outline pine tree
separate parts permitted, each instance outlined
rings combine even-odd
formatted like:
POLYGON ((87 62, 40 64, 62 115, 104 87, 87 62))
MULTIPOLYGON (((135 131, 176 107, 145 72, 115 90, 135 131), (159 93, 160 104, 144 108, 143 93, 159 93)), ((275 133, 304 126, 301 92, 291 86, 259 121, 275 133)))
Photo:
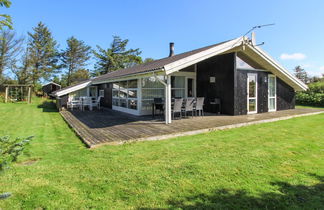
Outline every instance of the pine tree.
POLYGON ((69 86, 73 81, 71 76, 76 72, 80 70, 82 70, 83 67, 87 65, 87 61, 91 58, 90 53, 91 55, 91 47, 86 45, 84 42, 73 37, 72 37, 67 40, 67 48, 61 54, 61 60, 63 64, 63 68, 67 68, 67 85, 69 86))
POLYGON ((33 27, 33 32, 28 32, 29 38, 28 47, 30 63, 32 67, 32 80, 34 86, 41 78, 46 80, 49 79, 58 68, 57 64, 58 60, 57 42, 53 39, 52 34, 47 27, 41 21, 34 29, 33 27))
POLYGON ((4 71, 4 70, 9 68, 16 63, 16 59, 22 51, 23 49, 22 44, 23 46, 23 38, 21 37, 17 38, 15 32, 8 30, 1 30, 0 33, 0 77, 1 77, 4 71))
MULTIPOLYGON (((12 23, 11 16, 6 14, 0 14, 0 29, 3 29, 3 27, 8 27, 6 28, 12 29, 12 23)), ((0 7, 4 7, 9 8, 11 5, 11 1, 9 0, 0 0, 0 7)))
POLYGON ((307 82, 308 84, 308 76, 306 71, 304 71, 306 70, 300 67, 302 66, 296 66, 294 70, 294 75, 299 79, 306 84, 307 82))
POLYGON ((126 49, 127 45, 129 41, 128 39, 123 40, 118 36, 113 36, 113 41, 111 44, 110 48, 106 49, 106 50, 97 45, 97 51, 93 52, 95 57, 97 61, 95 65, 95 70, 94 74, 96 75, 100 75, 120 69, 121 69, 133 66, 142 63, 142 59, 140 56, 141 52, 138 48, 136 49, 126 49))
POLYGON ((21 65, 19 66, 15 65, 17 64, 15 63, 11 66, 11 70, 16 77, 18 84, 30 84, 32 81, 32 74, 30 62, 28 50, 28 48, 23 55, 21 59, 21 65))

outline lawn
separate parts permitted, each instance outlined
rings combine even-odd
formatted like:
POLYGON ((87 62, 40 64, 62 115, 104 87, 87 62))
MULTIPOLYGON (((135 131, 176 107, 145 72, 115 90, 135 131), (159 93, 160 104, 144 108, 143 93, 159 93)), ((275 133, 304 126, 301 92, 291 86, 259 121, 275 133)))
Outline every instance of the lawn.
POLYGON ((12 192, 12 197, 0 201, 0 209, 32 209, 36 208, 59 209, 111 208, 118 209, 186 208, 251 209, 320 209, 324 207, 324 114, 317 115, 215 132, 160 141, 131 143, 118 146, 104 146, 91 150, 86 148, 70 129, 58 113, 49 104, 41 105, 40 99, 32 104, 0 104, 0 136, 24 137, 34 135, 34 139, 24 154, 11 169, 0 175, 0 192, 12 192))

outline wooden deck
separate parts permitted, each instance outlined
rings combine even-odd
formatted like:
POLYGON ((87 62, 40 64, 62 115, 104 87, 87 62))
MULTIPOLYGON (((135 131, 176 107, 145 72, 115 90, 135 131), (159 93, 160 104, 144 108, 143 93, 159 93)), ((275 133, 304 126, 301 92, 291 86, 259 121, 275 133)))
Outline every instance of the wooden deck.
POLYGON ((294 110, 289 110, 266 113, 249 115, 236 116, 214 115, 209 114, 209 115, 202 117, 196 117, 177 120, 173 120, 172 124, 166 125, 162 119, 153 119, 150 117, 139 117, 111 110, 97 111, 61 111, 61 114, 65 120, 80 137, 87 146, 92 148, 104 144, 118 144, 131 141, 164 139, 177 136, 189 135, 206 132, 213 130, 225 129, 259 123, 275 121, 303 115, 308 115, 318 113, 323 111, 315 109, 292 109, 294 110))

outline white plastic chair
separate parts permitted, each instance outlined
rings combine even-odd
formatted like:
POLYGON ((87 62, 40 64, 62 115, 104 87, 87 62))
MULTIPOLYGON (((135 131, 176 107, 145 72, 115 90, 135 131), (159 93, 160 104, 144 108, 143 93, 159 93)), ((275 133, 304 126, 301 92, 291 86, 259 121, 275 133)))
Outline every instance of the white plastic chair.
POLYGON ((194 100, 196 99, 192 98, 187 98, 185 102, 185 106, 183 110, 185 114, 185 116, 187 116, 187 112, 191 112, 192 113, 192 117, 193 117, 194 107, 194 100))
POLYGON ((75 108, 81 109, 80 108, 81 104, 80 100, 71 100, 73 101, 68 101, 67 104, 67 108, 73 110, 75 108))
POLYGON ((86 110, 85 109, 85 107, 89 107, 89 110, 92 111, 92 101, 91 97, 83 97, 81 98, 82 102, 82 111, 86 110))
POLYGON ((200 116, 204 116, 203 106, 204 104, 204 97, 198 97, 196 103, 195 112, 196 110, 196 116, 198 111, 199 115, 200 116))
POLYGON ((182 115, 182 110, 183 98, 179 99, 175 99, 174 104, 172 111, 173 118, 174 120, 175 114, 175 113, 179 113, 180 114, 179 116, 181 119, 182 115))
POLYGON ((97 100, 92 101, 92 107, 96 107, 99 111, 100 109, 100 105, 101 97, 100 95, 97 99, 97 100))

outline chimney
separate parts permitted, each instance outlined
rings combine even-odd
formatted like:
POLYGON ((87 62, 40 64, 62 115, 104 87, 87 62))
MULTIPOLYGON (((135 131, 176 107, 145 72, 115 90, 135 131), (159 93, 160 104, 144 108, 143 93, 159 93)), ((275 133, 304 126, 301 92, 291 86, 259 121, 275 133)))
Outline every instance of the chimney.
POLYGON ((170 57, 174 55, 174 43, 172 42, 170 42, 170 52, 169 57, 170 57))
POLYGON ((256 35, 254 31, 251 33, 251 41, 253 46, 257 45, 256 44, 256 35))

